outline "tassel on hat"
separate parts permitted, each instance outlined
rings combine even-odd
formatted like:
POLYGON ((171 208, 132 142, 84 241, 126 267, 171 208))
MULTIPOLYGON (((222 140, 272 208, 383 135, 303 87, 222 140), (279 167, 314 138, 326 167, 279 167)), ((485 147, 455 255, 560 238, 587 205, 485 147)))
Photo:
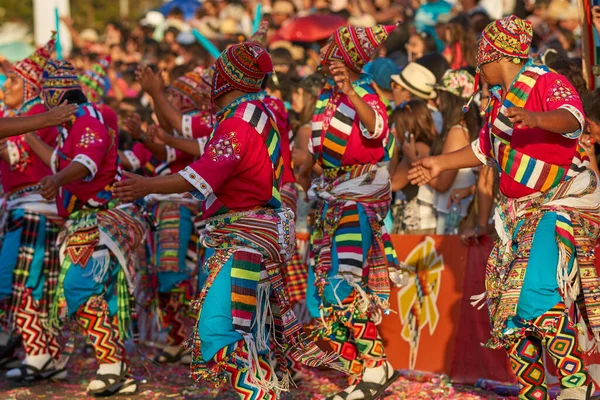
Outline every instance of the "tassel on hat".
POLYGON ((250 37, 249 41, 252 42, 258 43, 261 47, 266 48, 267 44, 267 34, 269 26, 269 22, 265 20, 262 20, 259 26, 259 29, 250 37))

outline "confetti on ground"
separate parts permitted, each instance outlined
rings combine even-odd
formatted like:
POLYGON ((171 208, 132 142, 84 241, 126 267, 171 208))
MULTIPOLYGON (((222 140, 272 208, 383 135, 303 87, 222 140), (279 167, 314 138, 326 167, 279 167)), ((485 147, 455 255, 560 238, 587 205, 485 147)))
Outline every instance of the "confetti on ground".
MULTIPOLYGON (((201 399, 238 400, 236 394, 227 387, 215 388, 206 384, 196 384, 190 379, 188 366, 180 365, 158 366, 144 360, 136 352, 131 355, 132 365, 132 372, 138 383, 138 389, 135 395, 116 397, 121 400, 128 399, 146 399, 150 400, 167 399, 182 400, 201 399)), ((33 399, 64 400, 94 398, 86 396, 85 390, 96 369, 93 355, 79 348, 72 357, 68 365, 69 375, 65 381, 55 382, 44 382, 22 385, 11 384, 4 379, 0 379, 0 398, 8 400, 29 400, 33 399)), ((509 399, 478 389, 453 386, 443 379, 433 379, 420 382, 401 377, 385 392, 385 400, 436 400, 440 399, 459 400, 476 400, 509 399)), ((283 395, 281 400, 321 400, 345 387, 345 377, 337 372, 316 370, 306 370, 306 377, 298 383, 298 387, 283 395)), ((148 356, 152 356, 151 349, 145 347, 142 351, 148 356)))

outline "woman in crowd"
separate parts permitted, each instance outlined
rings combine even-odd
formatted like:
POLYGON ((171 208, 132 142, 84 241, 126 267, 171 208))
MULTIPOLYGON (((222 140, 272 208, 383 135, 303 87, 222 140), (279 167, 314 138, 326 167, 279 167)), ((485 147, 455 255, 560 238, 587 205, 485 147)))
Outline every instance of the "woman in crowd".
MULTIPOLYGON (((467 70, 448 70, 436 88, 438 94, 437 103, 442 114, 443 124, 443 132, 436 140, 432 147, 432 155, 447 154, 466 146, 478 135, 480 127, 480 117, 476 106, 471 107, 468 112, 463 114, 463 105, 473 94, 475 79, 467 70)), ((476 175, 471 167, 459 170, 450 170, 446 171, 436 178, 429 182, 429 186, 435 190, 434 206, 437 212, 437 226, 436 231, 439 235, 445 233, 446 218, 450 207, 449 195, 453 194, 452 201, 460 201, 460 215, 464 218, 467 214, 467 209, 475 189, 476 175)))
POLYGON ((397 135, 403 135, 404 139, 399 157, 400 161, 391 173, 392 192, 402 191, 402 199, 398 198, 398 193, 395 200, 398 206, 394 206, 394 233, 415 234, 431 234, 435 232, 436 223, 435 210, 433 206, 434 192, 429 186, 418 187, 411 185, 408 179, 408 172, 412 163, 421 158, 430 154, 431 147, 437 136, 437 133, 431 113, 425 102, 420 100, 412 100, 397 107, 394 111, 392 117, 397 135), (403 205, 399 206, 401 200, 403 205))

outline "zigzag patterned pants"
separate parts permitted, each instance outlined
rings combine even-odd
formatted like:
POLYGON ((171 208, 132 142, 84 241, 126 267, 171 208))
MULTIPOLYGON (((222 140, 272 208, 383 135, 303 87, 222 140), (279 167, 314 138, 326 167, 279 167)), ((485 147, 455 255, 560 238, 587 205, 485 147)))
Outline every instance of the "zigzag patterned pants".
POLYGON ((188 307, 181 303, 174 304, 174 302, 169 293, 164 294, 160 293, 159 297, 160 307, 162 314, 163 325, 166 329, 167 344, 171 346, 176 346, 180 345, 189 337, 189 333, 193 322, 188 318, 185 317, 188 312, 188 307))
POLYGON ((516 376, 521 387, 519 395, 519 399, 534 400, 549 400, 545 374, 544 362, 542 353, 544 348, 558 369, 560 382, 563 389, 584 386, 589 384, 591 380, 583 360, 583 354, 578 342, 578 331, 565 312, 565 307, 564 303, 560 303, 547 312, 533 321, 534 326, 540 329, 539 333, 530 335, 513 344, 507 350, 511 364, 511 369, 516 376))
POLYGON ((125 356, 125 348, 120 335, 116 314, 112 319, 109 315, 108 306, 105 300, 99 296, 92 296, 88 301, 79 308, 75 315, 77 323, 88 338, 94 347, 98 364, 110 364, 123 361, 125 356))
POLYGON ((235 351, 238 359, 247 360, 248 356, 247 346, 242 339, 236 343, 225 347, 215 354, 213 361, 220 363, 225 363, 225 369, 229 377, 232 387, 242 400, 276 400, 275 392, 271 390, 268 391, 260 386, 252 382, 255 379, 260 379, 261 375, 263 381, 271 381, 273 373, 266 354, 258 356, 259 364, 254 366, 255 372, 241 367, 238 363, 231 359, 231 353, 235 351))
POLYGON ((15 318, 17 331, 22 337, 26 354, 31 356, 36 355, 40 355, 49 353, 55 360, 59 357, 61 348, 55 336, 42 326, 39 315, 39 307, 31 295, 24 294, 21 306, 15 310, 15 318))
POLYGON ((332 334, 328 339, 334 351, 339 354, 339 361, 349 373, 349 383, 352 385, 358 383, 365 368, 373 368, 382 365, 386 360, 383 343, 379 335, 376 325, 368 319, 364 319, 354 318, 351 322, 351 329, 339 322, 334 323, 332 330, 332 334))

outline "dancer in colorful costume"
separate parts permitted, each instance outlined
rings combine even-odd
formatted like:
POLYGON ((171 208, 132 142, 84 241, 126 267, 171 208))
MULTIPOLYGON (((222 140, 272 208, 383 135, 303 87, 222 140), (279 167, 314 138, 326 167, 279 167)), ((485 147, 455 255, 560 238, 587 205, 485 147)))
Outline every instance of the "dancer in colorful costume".
POLYGON ((128 373, 123 340, 128 336, 131 317, 135 272, 134 252, 146 235, 146 224, 140 220, 138 206, 133 204, 119 204, 113 193, 113 185, 121 179, 121 174, 114 133, 104 125, 101 112, 85 98, 73 65, 64 61, 50 60, 44 69, 43 99, 46 106, 51 109, 64 100, 80 105, 74 119, 60 127, 56 150, 32 135, 28 136, 28 142, 41 159, 52 168, 54 174, 40 180, 42 195, 47 199, 55 198, 59 215, 67 219, 58 240, 61 266, 56 295, 51 312, 51 325, 58 328, 63 313, 74 318, 95 349, 98 366, 97 374, 88 386, 88 393, 96 395, 111 395, 117 393, 132 393, 137 387, 128 373))
POLYGON ((203 201, 203 217, 207 218, 207 231, 201 244, 215 250, 204 266, 209 274, 198 299, 199 317, 191 342, 193 358, 191 368, 192 377, 219 383, 229 380, 241 399, 274 399, 281 390, 288 390, 289 378, 284 355, 290 345, 293 358, 310 366, 331 365, 332 359, 305 337, 286 298, 279 266, 292 255, 294 238, 292 211, 282 208, 279 190, 283 162, 280 153, 280 139, 274 122, 258 96, 264 78, 272 69, 271 59, 262 47, 252 42, 232 45, 217 59, 212 91, 213 108, 218 109, 215 128, 201 158, 178 174, 164 177, 146 178, 129 174, 131 178, 117 184, 117 194, 122 199, 131 200, 157 191, 164 194, 190 192, 203 201), (273 371, 269 359, 270 340, 276 348, 278 371, 273 371))
MULTIPOLYGON (((163 327, 166 331, 167 344, 155 358, 158 363, 171 363, 180 361, 186 364, 191 362, 190 351, 182 346, 191 333, 193 321, 190 317, 190 303, 196 293, 199 249, 198 234, 195 224, 200 210, 199 200, 188 193, 163 195, 151 194, 145 197, 147 207, 156 222, 156 229, 150 236, 150 266, 149 275, 157 277, 148 282, 157 282, 158 286, 150 291, 156 292, 158 303, 152 307, 154 313, 158 313, 163 327)), ((146 176, 164 176, 178 173, 202 154, 206 139, 191 140, 166 134, 161 128, 152 129, 165 141, 159 144, 165 148, 166 160, 150 169, 148 164, 157 159, 148 149, 144 148, 145 155, 139 155, 139 147, 125 153, 131 161, 144 166, 142 170, 146 176), (170 144, 177 146, 177 139, 184 139, 185 146, 171 147, 170 144)), ((198 115, 202 105, 209 101, 210 89, 204 79, 204 69, 199 68, 177 79, 166 89, 169 103, 184 116, 198 115)), ((149 93, 163 93, 162 82, 149 70, 139 73, 144 88, 158 86, 157 90, 150 90, 149 93)), ((157 109, 156 113, 161 121, 165 112, 157 109)))
POLYGON ((313 157, 308 157, 301 170, 301 183, 310 198, 318 201, 311 243, 313 257, 310 262, 307 304, 312 316, 323 322, 315 331, 332 344, 350 377, 350 386, 330 399, 355 399, 374 398, 383 392, 398 376, 388 361, 376 326, 389 311, 390 278, 398 282, 397 259, 383 220, 389 211, 391 200, 391 187, 387 168, 382 164, 387 158, 385 144, 389 131, 385 106, 372 85, 371 77, 360 72, 395 26, 377 26, 369 29, 347 26, 337 30, 321 52, 323 70, 332 77, 320 94, 312 121, 312 138, 309 144, 309 150, 313 157), (316 162, 323 168, 323 175, 310 185, 310 172, 316 162))
POLYGON ((531 23, 513 16, 493 22, 486 27, 479 42, 477 62, 481 75, 492 87, 492 98, 486 114, 487 122, 478 139, 463 149, 436 157, 428 157, 416 162, 409 175, 413 183, 424 184, 444 170, 473 167, 481 163, 495 165, 500 169, 500 190, 502 195, 494 216, 498 238, 488 261, 486 272, 486 292, 481 296, 474 297, 475 303, 485 300, 489 308, 493 335, 487 347, 506 349, 514 372, 521 386, 519 399, 549 399, 544 366, 544 349, 556 365, 562 390, 559 399, 589 399, 594 390, 578 340, 578 331, 568 311, 577 299, 586 323, 596 341, 600 341, 600 306, 596 300, 600 290, 600 283, 594 265, 594 245, 600 231, 600 195, 597 176, 587 167, 589 159, 577 139, 582 132, 585 122, 580 97, 566 78, 529 59, 532 32, 531 23))
POLYGON ((115 132, 117 139, 119 132, 118 116, 115 110, 104 103, 104 99, 108 70, 110 66, 111 57, 107 56, 92 66, 90 70, 84 72, 79 78, 83 91, 89 102, 93 103, 100 112, 107 127, 115 132))
MULTIPOLYGON (((18 334, 22 337, 26 355, 21 367, 10 370, 6 376, 10 379, 28 379, 61 378, 67 375, 56 363, 61 350, 55 334, 48 327, 48 312, 53 299, 60 267, 56 242, 62 221, 58 215, 55 203, 44 199, 40 193, 39 181, 53 172, 31 150, 23 135, 5 141, 7 146, 0 164, 0 169, 3 191, 7 197, 2 249, 0 256, 0 274, 2 278, 0 288, 0 298, 9 302, 8 319, 11 326, 16 328, 18 334)), ((5 103, 8 108, 2 116, 13 117, 41 114, 45 111, 40 97, 43 70, 55 47, 55 42, 53 37, 44 47, 38 49, 28 58, 16 63, 8 73, 8 79, 5 85, 5 103)), ((54 126, 36 131, 42 140, 50 146, 54 146, 58 132, 54 126)))

